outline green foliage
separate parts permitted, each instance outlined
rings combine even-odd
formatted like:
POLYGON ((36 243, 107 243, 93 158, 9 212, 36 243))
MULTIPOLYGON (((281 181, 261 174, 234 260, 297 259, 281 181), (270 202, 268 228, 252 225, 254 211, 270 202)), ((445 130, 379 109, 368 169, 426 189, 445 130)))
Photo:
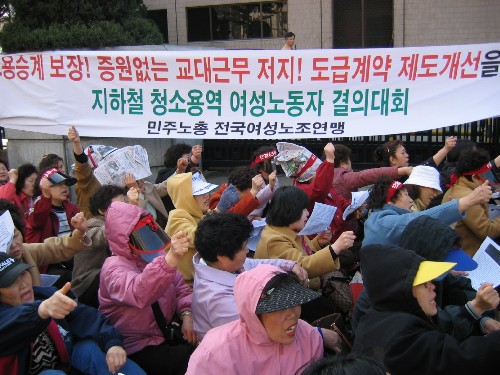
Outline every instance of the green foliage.
POLYGON ((141 14, 144 7, 142 0, 42 0, 12 0, 11 3, 16 11, 16 15, 19 20, 34 28, 39 28, 52 23, 90 23, 104 20, 121 22, 127 19, 141 14))
POLYGON ((105 47, 147 44, 162 44, 162 37, 155 23, 145 18, 145 7, 141 0, 20 0, 12 0, 10 3, 15 15, 11 22, 7 22, 0 32, 0 44, 5 52, 38 51, 60 49, 79 49, 83 48, 98 49, 105 47))
POLYGON ((162 37, 154 24, 145 19, 133 19, 126 22, 123 26, 115 22, 109 21, 99 21, 92 25, 77 24, 71 26, 55 24, 43 29, 35 29, 29 30, 24 27, 9 23, 0 34, 0 42, 5 52, 38 51, 60 49, 78 49, 82 48, 99 49, 104 47, 145 44, 158 44, 162 42, 162 37))
POLYGON ((0 0, 0 28, 3 23, 8 22, 10 21, 13 15, 10 7, 10 3, 11 2, 7 1, 0 0))
POLYGON ((153 21, 149 19, 136 17, 126 20, 123 24, 123 29, 131 36, 132 40, 132 44, 136 45, 141 44, 161 44, 163 41, 163 37, 159 31, 157 26, 153 21))

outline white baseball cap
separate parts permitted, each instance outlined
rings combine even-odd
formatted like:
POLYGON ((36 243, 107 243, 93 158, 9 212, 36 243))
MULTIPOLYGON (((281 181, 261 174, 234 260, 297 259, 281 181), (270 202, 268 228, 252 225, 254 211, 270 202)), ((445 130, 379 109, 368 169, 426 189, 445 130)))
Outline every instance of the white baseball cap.
POLYGON ((202 195, 208 193, 218 187, 218 185, 209 183, 205 180, 202 174, 198 172, 196 172, 192 174, 192 194, 193 196, 197 196, 202 195))

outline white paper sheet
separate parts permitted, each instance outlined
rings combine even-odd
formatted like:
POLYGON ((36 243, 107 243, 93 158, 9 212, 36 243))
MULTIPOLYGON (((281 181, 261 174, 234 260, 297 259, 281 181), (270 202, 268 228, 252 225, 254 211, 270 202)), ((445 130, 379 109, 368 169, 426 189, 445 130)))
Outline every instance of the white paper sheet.
POLYGON ((359 208, 365 202, 369 196, 369 191, 360 191, 358 192, 352 192, 352 199, 351 203, 346 209, 343 214, 343 220, 346 220, 347 216, 348 216, 353 212, 359 208))
POLYGON ((5 211, 0 217, 0 252, 8 253, 12 242, 14 237, 14 224, 11 216, 9 211, 5 211))
POLYGON ((337 209, 337 207, 329 205, 316 202, 313 211, 308 220, 305 226, 298 234, 301 235, 310 235, 320 233, 328 229, 337 209))
POLYGON ((486 282, 490 282, 494 284, 494 288, 500 285, 500 246, 495 243, 491 238, 487 237, 483 242, 473 258, 478 263, 478 267, 474 270, 469 272, 469 277, 474 289, 478 290, 482 283, 486 282))
POLYGON ((247 247, 252 251, 256 251, 255 250, 261 237, 261 233, 264 228, 266 224, 266 221, 264 217, 263 219, 259 220, 253 220, 252 223, 253 227, 254 227, 251 233, 247 243, 247 247))

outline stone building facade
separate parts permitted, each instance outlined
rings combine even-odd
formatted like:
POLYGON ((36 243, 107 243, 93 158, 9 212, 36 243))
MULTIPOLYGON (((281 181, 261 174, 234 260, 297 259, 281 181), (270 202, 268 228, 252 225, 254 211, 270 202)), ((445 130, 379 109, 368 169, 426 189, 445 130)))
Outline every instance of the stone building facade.
MULTIPOLYGON (((496 42, 500 40, 500 24, 497 19, 500 12, 500 1, 496 0, 355 0, 286 0, 285 2, 287 13, 287 30, 296 33, 298 49, 336 48, 336 35, 343 33, 335 26, 345 20, 349 20, 348 25, 355 25, 352 33, 360 32, 356 27, 365 29, 365 34, 371 28, 389 27, 393 47, 466 44, 496 42), (362 25, 359 19, 364 19, 362 25)), ((271 3, 267 1, 242 0, 143 0, 149 11, 162 11, 166 18, 165 23, 168 27, 168 41, 172 44, 188 44, 218 47, 228 49, 279 49, 283 44, 282 37, 251 38, 226 40, 190 41, 188 35, 190 10, 194 8, 213 7, 262 3, 271 3)), ((351 45, 355 48, 364 46, 351 45)))
MULTIPOLYGON (((400 47, 498 42, 500 38, 500 25, 498 18, 500 7, 500 0, 285 0, 277 2, 250 0, 143 0, 149 12, 163 31, 166 42, 172 45, 186 45, 198 48, 214 47, 224 49, 281 49, 284 43, 283 36, 286 31, 295 32, 297 49, 357 48, 368 47, 400 47), (250 12, 253 21, 246 24, 241 23, 241 13, 250 12)), ((25 162, 40 160, 45 153, 57 153, 67 161, 67 167, 73 162, 71 146, 63 137, 6 129, 6 135, 9 140, 8 153, 10 164, 15 167, 25 162)), ((163 153, 176 139, 144 140, 139 141, 148 151, 151 165, 154 171, 161 166, 163 153)), ((108 144, 120 147, 137 143, 135 139, 84 139, 84 144, 108 144)), ((197 142, 187 140, 192 144, 197 142)))

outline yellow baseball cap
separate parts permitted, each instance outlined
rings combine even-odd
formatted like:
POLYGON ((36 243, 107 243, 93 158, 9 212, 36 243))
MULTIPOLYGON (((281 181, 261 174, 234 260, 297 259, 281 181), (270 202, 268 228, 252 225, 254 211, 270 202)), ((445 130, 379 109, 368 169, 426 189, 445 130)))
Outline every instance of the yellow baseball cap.
POLYGON ((424 283, 435 279, 444 274, 453 268, 457 263, 451 262, 422 261, 420 264, 413 282, 413 286, 419 285, 424 283))

